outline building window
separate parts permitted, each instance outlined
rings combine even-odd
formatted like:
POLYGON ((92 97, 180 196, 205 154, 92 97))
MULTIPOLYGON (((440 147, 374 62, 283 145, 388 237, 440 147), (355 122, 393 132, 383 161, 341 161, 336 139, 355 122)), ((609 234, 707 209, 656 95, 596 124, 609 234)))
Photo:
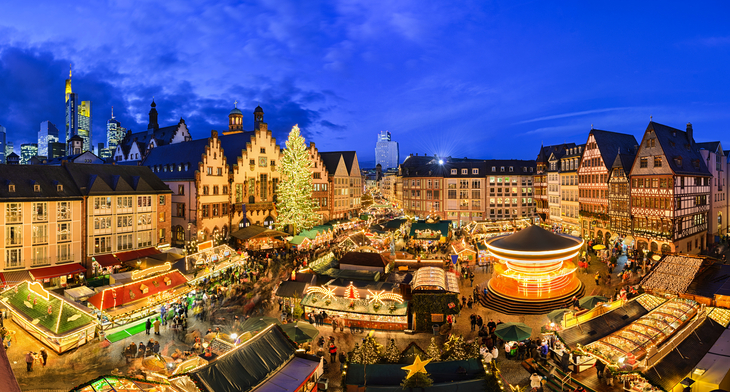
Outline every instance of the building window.
POLYGON ((57 184, 57 192, 62 192, 63 190, 63 185, 59 184, 57 184))
POLYGON ((95 217, 94 220, 94 228, 95 230, 99 230, 110 229, 111 227, 111 217, 95 217))
POLYGON ((151 216, 153 215, 149 214, 139 214, 138 217, 138 226, 144 226, 151 225, 152 221, 151 216))
POLYGON ((166 229, 164 228, 160 228, 159 231, 159 243, 165 243, 166 241, 166 229))
POLYGON ((209 193, 209 188, 206 184, 206 186, 203 186, 203 195, 208 195, 209 193))
POLYGON ((214 187, 213 185, 213 195, 218 195, 219 193, 219 188, 216 184, 214 187))
POLYGON ((468 169, 464 168, 462 169, 461 170, 461 174, 463 175, 467 175, 468 173, 468 169))
POLYGON ((239 183, 240 184, 235 184, 235 202, 238 203, 243 203, 243 184, 239 183))
POLYGON ((163 210, 163 212, 159 212, 159 222, 165 222, 166 218, 166 214, 163 210))
POLYGON ((450 173, 452 174, 450 175, 456 175, 457 173, 457 169, 451 169, 450 173))
POLYGON ((178 195, 184 195, 184 185, 178 185, 178 195))
POLYGON ((72 203, 63 201, 61 202, 57 202, 57 220, 70 220, 71 218, 71 204, 72 203))
POLYGON ((225 184, 222 188, 222 194, 227 195, 228 195, 229 191, 228 193, 228 186, 225 186, 225 184))
POLYGON ((133 206, 132 197, 130 196, 125 196, 123 197, 117 197, 117 209, 131 209, 133 206))
POLYGON ((222 176, 222 172, 223 170, 222 168, 218 168, 216 169, 216 173, 218 176, 222 176))
POLYGON ((213 174, 212 167, 207 167, 207 173, 208 175, 212 175, 213 174))
POLYGON ((9 185, 8 190, 8 191, 12 193, 13 192, 15 192, 15 186, 16 185, 13 184, 9 185))
POLYGON ((166 203, 166 196, 164 195, 160 195, 159 198, 159 204, 160 206, 164 206, 166 203))
POLYGON ((106 236, 108 237, 96 237, 94 240, 94 246, 95 246, 94 250, 94 254, 107 253, 111 252, 111 237, 106 236))
POLYGON ((57 242, 61 242, 70 241, 71 239, 71 224, 69 223, 58 223, 57 226, 57 242))
POLYGON ((212 217, 219 216, 219 204, 215 203, 217 204, 212 204, 212 217))
POLYGON ((94 200, 94 210, 99 211, 99 213, 110 213, 110 211, 105 211, 107 210, 111 210, 111 197, 95 197, 94 200))
POLYGON ((133 241, 132 243, 133 235, 131 234, 124 234, 122 235, 118 235, 117 238, 117 251, 121 251, 130 250, 133 248, 133 241))
POLYGON ((11 225, 6 227, 6 237, 5 242, 6 246, 18 246, 22 245, 22 233, 23 225, 11 225))
POLYGON ((41 190, 41 188, 39 184, 34 184, 34 192, 40 192, 41 190))
POLYGON ((202 206, 202 217, 206 218, 209 217, 209 204, 208 206, 207 204, 202 206))
POLYGON ((260 148, 260 152, 261 154, 265 154, 266 152, 265 148, 261 147, 263 148, 260 148))
POLYGON ((138 233, 138 242, 137 247, 140 248, 152 246, 152 232, 148 231, 144 232, 138 233))
POLYGON ((14 268, 22 266, 21 261, 21 255, 22 249, 19 248, 15 249, 7 249, 6 252, 5 264, 5 268, 14 268))
POLYGON ((221 216, 227 216, 228 212, 228 205, 226 203, 222 203, 221 206, 221 216))
POLYGON ((640 160, 640 168, 647 168, 648 166, 648 158, 646 157, 641 157, 640 160))
POLYGON ((505 167, 503 166, 501 166, 500 169, 501 172, 504 172, 505 171, 505 167))
POLYGON ((71 246, 70 242, 65 244, 59 244, 57 247, 57 262, 63 262, 70 261, 72 258, 71 250, 71 246))
POLYGON ((48 264, 48 248, 47 244, 42 246, 36 246, 32 247, 31 251, 32 259, 32 265, 35 266, 41 265, 48 264))
POLYGON ((22 203, 6 203, 6 212, 5 223, 22 223, 22 203))
POLYGON ((654 159, 654 167, 661 167, 662 165, 662 161, 661 156, 655 156, 654 159))
POLYGON ((131 215, 126 215, 122 216, 117 216, 117 228, 123 230, 123 231, 130 230, 132 229, 133 225, 133 216, 131 215))
POLYGON ((176 206, 176 216, 178 217, 185 218, 185 203, 177 203, 176 206))

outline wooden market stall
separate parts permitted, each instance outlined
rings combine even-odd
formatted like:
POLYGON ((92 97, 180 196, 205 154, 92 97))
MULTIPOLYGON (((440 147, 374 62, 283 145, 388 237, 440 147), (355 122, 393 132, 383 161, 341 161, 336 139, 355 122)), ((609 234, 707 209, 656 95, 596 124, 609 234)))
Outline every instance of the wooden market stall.
POLYGON ((0 294, 0 301, 9 311, 13 321, 43 343, 59 354, 81 346, 94 337, 98 324, 97 319, 77 304, 65 300, 60 296, 44 289, 40 283, 25 281, 7 289, 0 294))
POLYGON ((254 225, 249 226, 230 233, 232 237, 236 239, 236 247, 254 250, 261 250, 279 248, 283 247, 285 243, 282 239, 288 236, 287 233, 254 225))

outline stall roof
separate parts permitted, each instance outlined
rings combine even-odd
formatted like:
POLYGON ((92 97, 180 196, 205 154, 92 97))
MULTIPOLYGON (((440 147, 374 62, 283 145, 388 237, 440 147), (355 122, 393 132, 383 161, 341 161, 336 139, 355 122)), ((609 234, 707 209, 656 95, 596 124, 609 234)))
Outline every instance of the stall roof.
MULTIPOLYGON (((160 383, 154 383, 143 380, 106 375, 105 376, 101 376, 81 385, 81 386, 73 388, 70 392, 109 392, 113 391, 136 392, 142 392, 152 390, 160 387, 160 383)), ((163 383, 163 385, 168 385, 167 383, 163 383)))
POLYGON ((715 294, 730 296, 730 265, 725 265, 718 263, 714 263, 696 274, 694 278, 687 288, 686 292, 691 294, 703 296, 709 298, 713 298, 715 294))
POLYGON ((705 263, 706 257, 701 256, 679 255, 668 255, 663 258, 654 266, 649 274, 645 276, 641 283, 643 287, 661 292, 666 292, 674 294, 681 294, 685 293, 702 268, 705 263))
POLYGON ((296 392, 302 384, 307 381, 317 368, 320 362, 318 360, 295 357, 291 361, 269 378, 260 386, 256 388, 256 392, 296 392))
POLYGON ((295 245, 299 245, 303 243, 305 240, 309 240, 310 239, 304 236, 294 236, 293 238, 289 240, 289 242, 295 245))
POLYGON ((406 221, 406 219, 394 219, 389 221, 382 225, 382 227, 386 230, 396 230, 400 228, 406 221))
POLYGON ((730 371, 730 361, 728 357, 730 354, 730 329, 726 329, 715 342, 706 355, 695 365, 695 369, 702 369, 706 372, 699 376, 693 374, 693 379, 698 382, 704 382, 709 384, 720 385, 727 376, 730 371))
POLYGON ((416 222, 411 225, 410 236, 419 239, 435 240, 439 240, 439 237, 424 237, 421 233, 420 237, 417 233, 417 231, 430 230, 440 232, 440 236, 444 237, 448 237, 450 228, 451 222, 450 220, 442 220, 438 222, 430 223, 423 220, 416 222))
POLYGON ((354 265, 356 266, 379 267, 384 268, 388 263, 381 254, 377 253, 365 252, 347 252, 339 261, 340 264, 354 265))
POLYGON ((19 270, 17 271, 7 271, 0 273, 0 276, 4 284, 10 286, 20 283, 24 281, 28 281, 32 280, 28 270, 19 270))
POLYGON ((7 392, 21 392, 20 387, 14 374, 5 350, 5 348, 0 345, 0 390, 7 392))
POLYGON ((122 306, 154 295, 184 284, 188 281, 183 274, 177 270, 172 270, 163 274, 157 275, 147 278, 134 281, 117 286, 113 286, 108 288, 88 299, 89 303, 99 310, 105 310, 110 308, 122 306), (143 283, 147 288, 147 293, 144 293, 141 287, 143 283), (169 277, 170 283, 168 286, 164 280, 169 277))
MULTIPOLYGON (((404 372, 400 369, 404 366, 399 363, 394 364, 379 364, 367 365, 367 370, 363 364, 349 364, 346 379, 342 382, 347 385, 390 386, 397 386, 401 389, 400 384, 404 376, 404 372)), ((434 384, 460 382, 480 378, 484 375, 484 368, 480 360, 476 359, 468 359, 470 360, 457 361, 432 362, 424 366, 433 380, 434 384)), ((453 390, 461 390, 456 388, 451 383, 453 390)))
POLYGON ((161 253, 160 251, 153 247, 149 247, 151 248, 147 248, 130 251, 117 253, 115 254, 116 258, 122 262, 133 260, 161 253))
POLYGON ((94 296, 95 291, 86 286, 77 286, 79 287, 69 288, 64 291, 64 295, 69 295, 74 301, 78 300, 78 298, 94 296))
POLYGON ((309 238, 310 240, 314 240, 319 233, 323 233, 325 232, 333 229, 333 227, 329 225, 325 224, 326 225, 321 225, 313 227, 311 229, 304 231, 299 234, 299 236, 303 236, 309 238))
POLYGON ((307 282, 293 281, 288 280, 281 283, 276 291, 276 295, 280 297, 285 297, 292 298, 294 297, 299 298, 303 298, 304 291, 308 283, 307 282))
POLYGON ((420 268, 415 272, 413 280, 411 284, 414 290, 421 288, 436 287, 441 290, 451 292, 460 293, 459 289, 458 282, 454 273, 445 271, 443 268, 426 266, 420 268))
POLYGON ((116 265, 121 265, 121 261, 118 260, 114 255, 115 254, 106 254, 102 255, 98 255, 93 257, 96 262, 102 267, 108 267, 116 265))
POLYGON ((86 272, 86 268, 80 264, 76 263, 70 263, 72 264, 67 264, 29 270, 32 277, 37 280, 54 278, 65 275, 70 275, 75 274, 81 272, 86 272))
POLYGON ((280 236, 285 237, 289 235, 284 232, 279 231, 270 229, 263 227, 254 225, 250 225, 250 226, 240 229, 231 233, 231 236, 236 238, 240 240, 247 240, 259 238, 275 237, 280 236))
POLYGON ((197 385, 202 391, 213 392, 243 392, 250 391, 269 379, 280 368, 294 357, 295 345, 284 333, 278 325, 271 325, 235 349, 223 355, 213 362, 186 375, 197 381, 197 385))

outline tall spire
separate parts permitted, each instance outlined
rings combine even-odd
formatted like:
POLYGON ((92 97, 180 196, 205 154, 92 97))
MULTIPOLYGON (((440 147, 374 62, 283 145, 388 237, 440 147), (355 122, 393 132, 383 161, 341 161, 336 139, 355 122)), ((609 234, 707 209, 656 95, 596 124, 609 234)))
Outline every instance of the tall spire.
POLYGON ((71 79, 72 75, 72 64, 69 64, 69 79, 71 79))
POLYGON ((65 99, 67 103, 68 101, 70 96, 73 92, 72 91, 71 83, 72 71, 72 65, 70 64, 69 74, 69 78, 66 80, 65 87, 65 99))

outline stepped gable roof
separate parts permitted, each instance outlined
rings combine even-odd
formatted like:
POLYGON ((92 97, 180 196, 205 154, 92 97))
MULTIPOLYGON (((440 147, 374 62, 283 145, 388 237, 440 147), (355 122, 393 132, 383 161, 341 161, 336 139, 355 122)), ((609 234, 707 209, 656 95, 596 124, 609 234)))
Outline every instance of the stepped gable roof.
POLYGON ((621 153, 636 153, 636 148, 639 144, 633 135, 609 131, 593 129, 590 132, 593 136, 607 169, 610 169, 620 149, 621 153))
POLYGON ((579 244, 580 240, 567 236, 555 234, 542 228, 537 225, 532 225, 513 234, 502 237, 495 240, 488 245, 502 249, 527 252, 537 252, 559 250, 569 248, 579 244))
POLYGON ((334 152, 321 152, 319 153, 330 175, 334 175, 337 169, 339 162, 340 157, 342 157, 349 175, 352 175, 352 169, 356 155, 356 151, 338 151, 334 152))
POLYGON ((697 146, 693 140, 689 140, 687 133, 684 131, 651 121, 646 130, 653 130, 662 149, 670 167, 675 174, 683 175, 702 176, 711 176, 711 175, 697 146))
POLYGON ((96 164, 84 164, 68 163, 64 166, 83 195, 95 195, 115 193, 171 193, 169 187, 146 166, 131 166, 96 164))
POLYGON ((0 199, 7 201, 35 199, 39 200, 68 199, 82 199, 82 194, 71 176, 64 167, 58 166, 36 165, 0 165, 0 199), (34 185, 40 185, 40 191, 36 193, 34 185), (15 186, 14 192, 10 192, 9 184, 15 186), (58 185, 62 185, 62 190, 58 191, 58 185))

